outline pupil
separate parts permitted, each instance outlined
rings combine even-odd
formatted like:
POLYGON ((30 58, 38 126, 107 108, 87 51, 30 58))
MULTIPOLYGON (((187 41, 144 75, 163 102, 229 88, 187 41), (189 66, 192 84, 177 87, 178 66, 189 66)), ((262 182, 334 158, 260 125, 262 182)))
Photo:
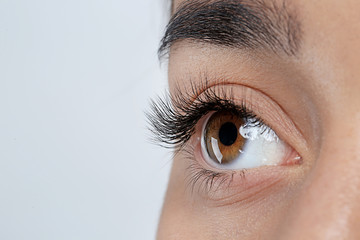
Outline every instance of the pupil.
POLYGON ((226 146, 230 146, 231 145, 236 141, 237 137, 237 133, 238 131, 236 125, 230 122, 225 122, 221 127, 219 131, 219 138, 222 144, 226 146))

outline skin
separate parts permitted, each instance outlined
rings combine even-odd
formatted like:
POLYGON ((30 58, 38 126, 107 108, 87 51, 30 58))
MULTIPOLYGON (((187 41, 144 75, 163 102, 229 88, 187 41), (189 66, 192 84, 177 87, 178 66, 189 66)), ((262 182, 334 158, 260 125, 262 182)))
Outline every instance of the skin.
MULTIPOLYGON (((267 166, 246 171, 245 177, 236 175, 229 189, 223 187, 218 191, 209 193, 195 187, 195 191, 189 191, 186 179, 189 163, 181 153, 175 156, 162 214, 158 230, 157 239, 331 239, 360 239, 360 67, 360 2, 356 0, 337 1, 333 0, 293 0, 290 5, 299 12, 302 29, 302 38, 301 49, 296 57, 276 56, 272 54, 220 48, 211 45, 179 41, 171 47, 169 62, 169 79, 170 91, 175 92, 175 86, 185 90, 190 86, 189 75, 193 81, 200 81, 199 74, 206 71, 210 78, 221 76, 233 85, 234 95, 241 98, 242 89, 247 88, 255 90, 253 103, 255 107, 267 101, 271 103, 268 108, 263 109, 263 118, 269 122, 278 136, 302 156, 302 162, 285 166, 267 166), (270 100, 256 100, 258 96, 266 95, 270 100), (281 116, 279 121, 272 120, 277 116, 281 116)), ((174 10, 178 7, 182 0, 174 1, 174 10)))

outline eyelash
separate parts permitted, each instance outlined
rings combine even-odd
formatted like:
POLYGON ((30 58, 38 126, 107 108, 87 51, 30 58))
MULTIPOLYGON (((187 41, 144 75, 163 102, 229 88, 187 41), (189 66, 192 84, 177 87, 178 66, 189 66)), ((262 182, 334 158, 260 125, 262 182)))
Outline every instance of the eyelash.
MULTIPOLYGON (((216 172, 205 168, 194 158, 194 148, 186 145, 190 138, 194 135, 196 126, 199 120, 206 115, 211 112, 227 111, 244 119, 256 119, 253 123, 258 126, 264 126, 263 121, 248 107, 244 100, 240 105, 236 105, 232 93, 226 94, 226 86, 217 86, 217 90, 207 87, 205 82, 205 85, 192 85, 190 93, 185 93, 177 89, 176 94, 167 94, 164 99, 159 98, 151 101, 151 111, 146 114, 150 126, 149 130, 153 133, 153 142, 163 147, 175 150, 175 155, 182 151, 186 153, 186 157, 192 161, 188 169, 190 173, 188 179, 188 185, 193 192, 196 187, 208 191, 212 190, 214 186, 220 186, 226 183, 229 185, 232 181, 235 171, 222 171, 216 172), (194 99, 192 96, 196 96, 200 95, 194 99)), ((245 178, 245 170, 241 170, 240 175, 245 178)))

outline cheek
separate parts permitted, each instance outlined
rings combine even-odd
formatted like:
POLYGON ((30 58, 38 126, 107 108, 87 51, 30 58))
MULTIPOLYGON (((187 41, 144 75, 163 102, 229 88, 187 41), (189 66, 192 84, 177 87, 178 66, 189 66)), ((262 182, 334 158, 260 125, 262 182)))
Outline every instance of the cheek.
POLYGON ((301 173, 289 173, 290 176, 277 177, 276 170, 269 172, 269 179, 259 182, 255 173, 253 178, 247 176, 247 185, 242 184, 242 177, 235 180, 239 183, 231 189, 216 192, 211 199, 197 191, 191 191, 187 183, 187 171, 189 163, 180 153, 174 159, 170 180, 158 232, 159 239, 172 239, 168 236, 177 236, 173 239, 216 239, 220 240, 224 239, 258 239, 266 239, 278 229, 282 220, 291 207, 292 200, 301 185, 300 181, 294 179, 302 179, 301 173))
POLYGON ((158 228, 157 239, 161 240, 176 239, 209 239, 207 235, 208 231, 202 226, 207 226, 206 221, 208 220, 201 215, 197 213, 198 209, 190 204, 189 198, 184 194, 187 189, 185 178, 186 166, 185 161, 181 161, 180 157, 175 157, 174 160, 167 191, 158 228))

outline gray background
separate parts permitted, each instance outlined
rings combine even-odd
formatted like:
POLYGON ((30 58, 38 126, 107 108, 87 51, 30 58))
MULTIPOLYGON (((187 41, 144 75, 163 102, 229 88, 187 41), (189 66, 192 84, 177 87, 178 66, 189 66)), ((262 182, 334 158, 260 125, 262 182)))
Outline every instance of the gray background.
POLYGON ((155 53, 166 22, 167 8, 164 0, 143 0, 135 1, 113 0, 0 0, 0 240, 27 239, 150 239, 154 238, 171 162, 169 153, 150 144, 143 112, 148 109, 149 98, 164 92, 166 85, 166 74, 165 63, 161 68, 155 53))

